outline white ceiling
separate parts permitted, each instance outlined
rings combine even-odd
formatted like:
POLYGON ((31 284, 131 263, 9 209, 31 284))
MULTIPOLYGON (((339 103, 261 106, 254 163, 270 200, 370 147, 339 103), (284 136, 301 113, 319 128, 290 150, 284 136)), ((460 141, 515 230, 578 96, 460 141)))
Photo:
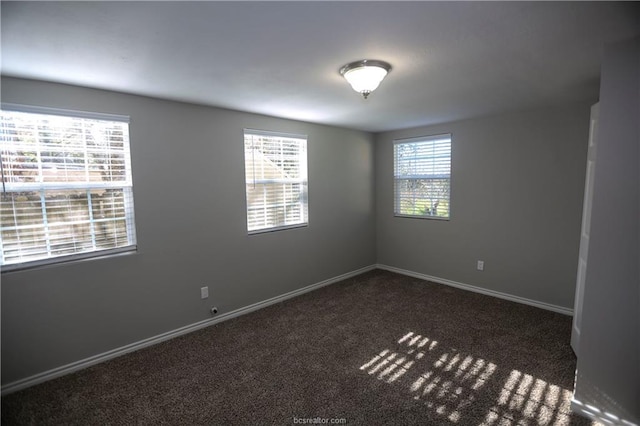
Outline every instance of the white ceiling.
POLYGON ((153 2, 1 2, 1 71, 3 75, 39 79, 210 105, 371 131, 381 131, 437 123, 563 102, 595 100, 598 96, 599 73, 603 44, 640 35, 640 6, 633 2, 153 2), (391 63, 394 69, 367 101, 354 92, 337 72, 343 64, 360 59, 379 59, 391 63))

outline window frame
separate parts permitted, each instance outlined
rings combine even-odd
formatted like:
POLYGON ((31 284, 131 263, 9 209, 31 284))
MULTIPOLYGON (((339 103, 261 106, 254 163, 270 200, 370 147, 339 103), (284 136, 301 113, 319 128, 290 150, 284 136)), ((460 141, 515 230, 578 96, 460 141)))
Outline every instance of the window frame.
POLYGON ((392 154, 393 158, 393 211, 394 217, 414 219, 422 219, 442 221, 450 221, 452 217, 451 199, 452 189, 452 183, 453 143, 453 137, 452 133, 440 133, 393 140, 392 154), (449 138, 449 162, 448 166, 449 170, 448 177, 449 186, 448 195, 448 216, 427 215, 399 213, 399 197, 397 185, 399 179, 397 173, 397 167, 396 146, 404 144, 414 144, 434 141, 444 138, 449 138))
MULTIPOLYGON (((128 244, 118 247, 97 249, 73 253, 67 253, 7 264, 4 264, 4 251, 0 246, 0 268, 2 273, 38 268, 56 266, 73 262, 90 260, 130 254, 137 252, 137 236, 133 187, 133 178, 130 137, 130 116, 106 113, 91 112, 49 107, 18 104, 1 102, 0 107, 1 112, 11 112, 48 115, 71 118, 117 122, 124 123, 123 130, 123 156, 125 179, 121 185, 116 184, 120 182, 102 184, 98 183, 87 184, 87 182, 62 182, 46 184, 42 182, 35 182, 31 185, 22 185, 20 189, 10 190, 5 189, 8 183, 3 180, 0 190, 0 197, 5 197, 6 193, 34 192, 39 193, 44 201, 46 190, 67 190, 88 191, 100 189, 114 189, 123 188, 124 218, 128 244)), ((88 224, 92 227, 101 222, 95 221, 90 211, 88 224)), ((46 236, 45 241, 49 246, 51 236, 46 236)), ((91 204, 89 200, 87 208, 91 211, 91 204)), ((43 209, 47 209, 46 204, 42 201, 43 209)), ((42 223, 47 223, 45 218, 42 223)))
POLYGON ((249 128, 243 129, 243 168, 245 179, 245 210, 247 235, 255 235, 292 229, 305 228, 309 226, 308 165, 308 136, 303 134, 298 134, 283 132, 261 130, 249 128), (250 183, 247 179, 246 139, 247 135, 281 138, 299 139, 303 141, 304 163, 302 168, 304 176, 299 179, 302 186, 301 203, 303 222, 299 223, 277 225, 254 229, 250 229, 249 214, 249 204, 247 187, 250 183))

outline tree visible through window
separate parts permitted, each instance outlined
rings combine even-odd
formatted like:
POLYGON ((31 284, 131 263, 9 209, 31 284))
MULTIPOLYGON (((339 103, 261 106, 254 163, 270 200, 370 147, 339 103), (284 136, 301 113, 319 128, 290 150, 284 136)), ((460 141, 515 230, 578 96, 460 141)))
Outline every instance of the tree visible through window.
POLYGON ((70 112, 30 108, 31 113, 3 109, 0 113, 0 125, 2 188, 0 203, 0 220, 1 266, 7 269, 135 249, 136 242, 134 221, 131 168, 127 117, 111 117, 102 120, 103 114, 77 113, 83 116, 69 116, 70 112))
POLYGON ((244 141, 247 212, 247 226, 250 233, 307 225, 308 221, 307 192, 307 168, 306 137, 251 130, 245 130, 244 141))
POLYGON ((403 216, 449 219, 450 213, 451 136, 451 134, 445 134, 394 141, 395 216, 403 216))

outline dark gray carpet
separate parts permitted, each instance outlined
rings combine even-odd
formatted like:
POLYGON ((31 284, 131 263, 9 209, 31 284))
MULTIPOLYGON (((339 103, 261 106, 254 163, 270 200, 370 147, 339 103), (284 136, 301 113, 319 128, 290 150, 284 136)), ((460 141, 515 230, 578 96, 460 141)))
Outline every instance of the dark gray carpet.
POLYGON ((128 425, 133 424, 219 425, 234 424, 301 424, 308 419, 306 424, 391 425, 589 425, 588 421, 570 413, 569 406, 576 360, 569 346, 571 323, 570 317, 384 271, 376 270, 261 310, 104 363, 2 398, 2 424, 128 425))

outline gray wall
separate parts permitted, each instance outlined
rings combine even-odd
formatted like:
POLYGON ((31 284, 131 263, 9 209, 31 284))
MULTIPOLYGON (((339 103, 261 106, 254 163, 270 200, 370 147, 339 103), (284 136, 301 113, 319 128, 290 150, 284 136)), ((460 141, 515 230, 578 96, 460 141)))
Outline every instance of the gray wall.
POLYGON ((226 110, 49 83, 2 78, 2 102, 131 115, 130 128, 138 250, 137 254, 82 262, 36 270, 2 274, 2 384, 10 382, 209 318, 208 308, 215 303, 223 313, 374 264, 375 248, 373 145, 371 134, 226 110), (292 230, 248 236, 246 230, 243 149, 243 127, 308 135, 309 189, 309 227, 292 230), (199 288, 208 284, 211 298, 202 302, 199 288))
POLYGON ((561 108, 549 108, 478 119, 384 133, 376 136, 377 263, 569 308, 573 307, 589 126, 589 104, 577 104, 561 108), (393 139, 452 132, 452 174, 451 219, 447 221, 393 217, 393 139), (484 272, 476 271, 476 260, 485 260, 484 272))
POLYGON ((594 405, 635 423, 640 420, 640 185, 640 37, 630 41, 605 47, 601 78, 599 130, 595 174, 589 250, 585 285, 575 398, 585 404, 594 405))
POLYGON ((377 263, 418 272, 569 308, 573 305, 588 132, 589 104, 577 104, 380 134, 374 138, 366 133, 214 108, 49 83, 2 78, 2 102, 17 103, 130 115, 134 189, 139 253, 132 255, 82 262, 36 270, 2 274, 2 384, 8 383, 209 318, 208 309, 214 303, 223 313, 377 263), (252 236, 246 234, 242 128, 253 128, 309 135, 309 169, 310 227, 252 236), (393 218, 392 140, 399 138, 446 132, 453 133, 453 187, 451 221, 393 218), (201 301, 199 287, 210 286, 210 299, 201 301), (485 272, 474 270, 477 259, 485 260, 485 272))

